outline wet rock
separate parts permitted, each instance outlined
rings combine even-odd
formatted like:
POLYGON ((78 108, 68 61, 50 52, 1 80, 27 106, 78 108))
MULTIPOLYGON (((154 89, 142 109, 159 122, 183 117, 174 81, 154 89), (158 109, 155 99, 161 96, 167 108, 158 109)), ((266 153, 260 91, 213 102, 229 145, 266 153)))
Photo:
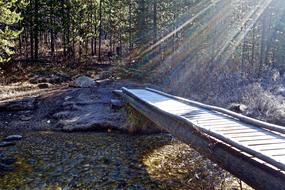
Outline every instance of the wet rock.
POLYGON ((124 102, 120 100, 116 99, 111 99, 111 107, 114 109, 122 108, 124 106, 124 102))
POLYGON ((1 142, 0 143, 0 147, 4 147, 13 146, 16 144, 13 142, 3 141, 1 142))
POLYGON ((94 113, 92 114, 86 114, 78 116, 65 120, 60 120, 58 123, 58 127, 59 127, 64 131, 70 131, 68 132, 75 131, 83 131, 98 130, 119 129, 123 126, 122 117, 120 113, 94 113))
POLYGON ((75 102, 67 101, 69 102, 64 102, 62 105, 64 109, 64 110, 75 111, 82 109, 79 107, 81 106, 78 106, 76 102, 75 102))
POLYGON ((231 104, 228 108, 228 109, 237 113, 245 113, 247 110, 248 109, 246 105, 234 103, 235 104, 231 104))
POLYGON ((69 111, 63 111, 53 114, 53 118, 56 119, 67 119, 72 117, 74 115, 69 111))
MULTIPOLYGON (((35 108, 35 101, 36 99, 32 97, 27 97, 29 98, 25 98, 21 100, 19 100, 12 102, 7 103, 6 107, 5 105, 4 108, 5 110, 10 111, 17 111, 30 110, 34 110, 35 108)), ((1 107, 0 105, 0 109, 1 111, 1 107)))
POLYGON ((39 89, 45 89, 50 88, 50 85, 47 83, 42 83, 37 85, 39 89))
POLYGON ((21 117, 20 115, 20 120, 23 121, 30 121, 33 117, 32 116, 28 116, 22 115, 21 117))
POLYGON ((14 170, 14 168, 12 166, 6 165, 2 163, 0 163, 0 171, 5 172, 10 172, 14 170))
POLYGON ((71 87, 80 88, 87 88, 94 87, 96 86, 96 82, 91 78, 86 76, 82 76, 76 79, 72 82, 70 84, 71 87))
POLYGON ((100 85, 106 85, 111 83, 113 81, 110 79, 104 79, 102 80, 96 80, 96 84, 99 86, 100 85))
POLYGON ((123 94, 122 90, 113 90, 112 93, 118 97, 122 97, 123 95, 123 94))
POLYGON ((1 160, 1 163, 6 165, 10 165, 14 164, 17 160, 16 158, 8 158, 1 160))
POLYGON ((5 141, 17 141, 22 140, 23 137, 20 135, 9 135, 11 136, 7 136, 4 140, 5 141))
POLYGON ((38 162, 37 161, 33 159, 28 159, 27 162, 27 164, 34 165, 38 162))

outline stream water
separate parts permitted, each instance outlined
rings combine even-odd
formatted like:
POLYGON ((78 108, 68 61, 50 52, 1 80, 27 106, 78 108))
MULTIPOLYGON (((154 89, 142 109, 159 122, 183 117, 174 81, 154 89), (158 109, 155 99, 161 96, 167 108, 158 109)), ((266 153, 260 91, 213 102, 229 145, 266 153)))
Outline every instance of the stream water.
POLYGON ((233 177, 208 160, 202 157, 196 152, 188 146, 173 139, 168 134, 134 136, 115 132, 100 132, 68 133, 45 131, 15 131, 0 131, 1 138, 11 134, 19 134, 24 137, 21 141, 17 142, 15 146, 0 148, 0 154, 18 159, 13 166, 15 171, 9 172, 2 172, 0 175, 0 189, 97 189, 101 190, 108 189, 200 189, 236 189, 239 187, 238 180, 233 177))

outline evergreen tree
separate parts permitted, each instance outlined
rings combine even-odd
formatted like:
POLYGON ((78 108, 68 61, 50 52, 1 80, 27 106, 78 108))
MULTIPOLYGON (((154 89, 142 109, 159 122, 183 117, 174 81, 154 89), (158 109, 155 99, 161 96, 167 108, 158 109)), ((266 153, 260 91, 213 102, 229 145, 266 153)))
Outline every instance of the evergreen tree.
POLYGON ((15 41, 19 35, 21 31, 16 29, 16 24, 21 20, 21 16, 19 11, 18 13, 19 8, 24 7, 22 6, 26 4, 25 3, 17 0, 0 0, 0 63, 8 61, 15 51, 14 52, 15 41))

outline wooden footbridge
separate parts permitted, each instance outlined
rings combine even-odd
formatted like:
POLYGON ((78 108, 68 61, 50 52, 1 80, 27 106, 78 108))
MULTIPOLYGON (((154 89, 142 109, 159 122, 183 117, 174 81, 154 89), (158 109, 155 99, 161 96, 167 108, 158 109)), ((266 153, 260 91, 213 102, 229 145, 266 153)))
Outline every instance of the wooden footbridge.
POLYGON ((218 107, 210 106, 197 102, 170 95, 153 89, 131 89, 123 88, 122 90, 124 99, 133 107, 160 127, 170 133, 178 139, 188 144, 196 150, 256 189, 277 190, 281 189, 285 190, 285 127, 280 126, 267 123, 244 116, 218 107))

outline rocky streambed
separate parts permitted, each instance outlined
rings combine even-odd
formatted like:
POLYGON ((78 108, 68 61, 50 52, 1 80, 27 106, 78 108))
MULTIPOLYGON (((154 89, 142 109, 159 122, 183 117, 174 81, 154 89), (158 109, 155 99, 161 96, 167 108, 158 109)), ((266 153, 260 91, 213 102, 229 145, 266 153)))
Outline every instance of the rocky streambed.
MULTIPOLYGON (((129 134, 126 129, 127 116, 125 111, 117 100, 116 96, 112 94, 112 90, 121 88, 122 86, 133 87, 142 87, 138 84, 124 81, 103 81, 95 83, 83 82, 83 88, 79 87, 82 81, 73 84, 73 88, 66 88, 34 96, 24 97, 14 101, 0 103, 0 137, 1 143, 9 135, 17 135, 23 137, 14 141, 8 141, 13 144, 0 146, 0 189, 127 189, 238 189, 241 185, 238 180, 199 154, 188 146, 174 139, 166 133, 144 135, 129 134)), ((243 183, 243 189, 248 189, 243 183)))
POLYGON ((47 131, 8 130, 0 133, 0 137, 15 133, 21 134, 24 138, 14 146, 4 147, 0 148, 1 154, 17 160, 12 164, 13 170, 8 172, 1 172, 0 179, 0 189, 112 189, 239 189, 239 181, 208 160, 204 158, 186 145, 178 141, 174 140, 167 134, 147 135, 132 135, 115 132, 95 132, 73 133, 55 132, 47 131))

